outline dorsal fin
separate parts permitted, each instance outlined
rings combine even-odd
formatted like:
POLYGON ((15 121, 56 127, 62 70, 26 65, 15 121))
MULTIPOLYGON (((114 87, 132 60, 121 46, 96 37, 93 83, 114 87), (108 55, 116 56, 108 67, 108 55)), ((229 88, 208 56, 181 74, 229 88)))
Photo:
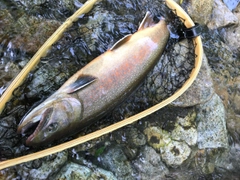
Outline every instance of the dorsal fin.
POLYGON ((145 16, 140 25, 138 29, 138 31, 154 25, 156 24, 153 20, 153 19, 150 12, 148 11, 147 11, 145 16))
POLYGON ((133 34, 131 34, 124 36, 124 37, 115 43, 115 44, 109 49, 112 50, 116 49, 126 42, 129 41, 132 35, 133 34))
POLYGON ((89 85, 94 82, 97 78, 93 76, 89 75, 80 75, 77 80, 66 87, 65 87, 64 91, 69 94, 73 93, 89 85))

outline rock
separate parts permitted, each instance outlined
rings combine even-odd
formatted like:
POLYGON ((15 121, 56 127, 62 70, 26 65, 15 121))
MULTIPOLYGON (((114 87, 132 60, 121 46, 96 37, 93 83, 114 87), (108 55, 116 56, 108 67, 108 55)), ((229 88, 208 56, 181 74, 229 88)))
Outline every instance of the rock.
POLYGON ((140 179, 147 179, 156 180, 164 178, 169 172, 167 168, 161 160, 159 154, 157 154, 155 150, 152 148, 148 146, 144 146, 141 150, 141 153, 133 163, 134 167, 137 169, 137 173, 136 176, 140 179))
MULTIPOLYGON (((222 35, 225 41, 233 51, 234 52, 240 53, 240 46, 239 42, 240 36, 240 25, 236 26, 233 26, 227 27, 221 31, 221 35, 222 35)), ((234 15, 238 18, 238 21, 240 21, 240 3, 234 11, 233 10, 234 15)))
POLYGON ((170 143, 171 139, 169 133, 167 131, 160 129, 162 128, 156 127, 149 127, 144 130, 144 133, 147 137, 147 141, 151 147, 152 147, 157 151, 159 152, 160 148, 164 146, 169 143, 170 143))
POLYGON ((197 77, 190 88, 182 95, 174 101, 171 104, 175 106, 184 107, 188 107, 193 106, 207 102, 212 96, 214 92, 213 83, 211 76, 211 70, 208 64, 208 62, 207 58, 205 54, 203 54, 202 65, 198 75, 197 76, 197 77))
POLYGON ((197 120, 198 122, 197 128, 198 134, 198 147, 199 149, 212 148, 228 148, 228 140, 226 127, 225 114, 225 110, 223 104, 221 100, 217 94, 215 94, 210 101, 204 104, 198 106, 197 120))
POLYGON ((42 18, 37 18, 33 16, 22 15, 18 20, 13 28, 17 29, 21 29, 21 33, 16 34, 14 38, 10 40, 12 43, 14 48, 19 49, 20 49, 29 53, 35 53, 45 42, 55 31, 61 24, 61 22, 54 20, 49 20, 42 18))
POLYGON ((240 115, 240 92, 238 91, 237 91, 233 98, 233 108, 236 114, 240 115))
POLYGON ((91 175, 88 179, 89 180, 94 180, 98 179, 105 180, 117 180, 117 179, 113 174, 113 173, 100 168, 97 168, 96 170, 95 168, 91 175))
POLYGON ((17 172, 21 177, 23 179, 33 179, 40 180, 49 179, 54 173, 58 172, 61 167, 65 164, 68 158, 68 153, 67 151, 63 151, 56 154, 48 156, 42 159, 38 159, 33 161, 22 164, 18 166, 17 167, 17 172))
POLYGON ((232 25, 236 25, 238 23, 238 19, 237 18, 227 7, 221 0, 214 0, 214 3, 213 10, 210 22, 207 24, 210 29, 216 29, 222 27, 226 27, 232 25))
POLYGON ((146 139, 144 135, 145 134, 143 134, 138 130, 135 128, 130 128, 126 135, 127 136, 128 144, 132 147, 137 147, 142 146, 146 144, 146 139))
POLYGON ((178 117, 176 123, 175 122, 175 127, 171 133, 172 140, 173 139, 179 141, 184 141, 190 146, 192 146, 196 144, 197 140, 197 132, 195 123, 196 113, 195 111, 192 111, 185 117, 184 118, 178 117))
POLYGON ((16 174, 14 170, 11 168, 6 168, 8 169, 0 170, 0 180, 7 180, 18 179, 19 178, 20 179, 16 174))
POLYGON ((70 16, 71 15, 70 13, 76 10, 76 6, 80 6, 81 4, 81 3, 70 0, 63 0, 58 3, 52 3, 47 0, 35 0, 31 1, 25 0, 21 0, 19 1, 15 1, 14 4, 19 8, 23 8, 28 12, 26 13, 32 14, 37 13, 38 16, 44 16, 50 18, 54 18, 56 19, 63 18, 64 15, 70 16), (45 10, 45 11, 43 10, 44 8, 45 10), (48 11, 47 13, 45 12, 48 11), (52 16, 49 15, 51 14, 52 16))
POLYGON ((54 179, 57 180, 80 180, 78 179, 85 180, 103 179, 106 180, 116 180, 116 178, 111 172, 104 170, 100 168, 97 168, 93 170, 85 166, 70 162, 62 168, 58 174, 54 179))
POLYGON ((113 132, 114 139, 119 143, 127 143, 131 148, 135 148, 146 144, 146 139, 143 133, 141 133, 138 129, 131 126, 129 127, 123 128, 117 131, 113 132))
POLYGON ((229 153, 224 155, 219 158, 218 159, 216 165, 221 168, 227 170, 229 172, 233 172, 238 174, 238 178, 239 177, 240 165, 240 144, 238 143, 236 143, 230 147, 229 153))
POLYGON ((160 151, 160 155, 163 161, 168 165, 173 167, 181 165, 189 156, 191 152, 191 150, 185 142, 179 142, 171 139, 170 134, 167 132, 158 127, 150 127, 146 129, 145 129, 144 133, 147 135, 148 143, 157 151, 161 150, 160 151))
POLYGON ((8 48, 9 50, 18 49, 22 51, 24 51, 28 53, 35 53, 41 46, 55 31, 61 24, 59 21, 54 20, 50 20, 42 18, 38 18, 33 16, 30 16, 25 14, 21 16, 16 20, 14 18, 7 10, 1 10, 0 13, 0 25, 1 27, 5 27, 4 32, 1 28, 0 31, 0 43, 5 45, 9 47, 8 48))
POLYGON ((114 173, 118 180, 130 180, 134 179, 132 175, 134 174, 134 170, 132 169, 131 165, 126 156, 121 148, 121 146, 113 146, 115 147, 110 147, 107 152, 102 155, 100 155, 101 163, 104 169, 107 169, 114 173))
POLYGON ((58 180, 65 180, 69 179, 76 180, 78 179, 87 180, 88 178, 91 174, 91 169, 87 167, 76 164, 71 162, 72 163, 69 163, 63 167, 60 171, 60 172, 55 179, 58 180))
POLYGON ((190 0, 188 4, 187 5, 187 11, 189 15, 190 15, 194 22, 196 22, 200 24, 206 24, 208 23, 211 16, 212 11, 213 7, 213 1, 215 0, 200 0, 202 1, 196 0, 190 0))
POLYGON ((191 152, 191 150, 187 144, 183 142, 173 141, 170 142, 170 143, 165 146, 164 145, 161 149, 160 147, 161 156, 162 160, 168 165, 172 167, 180 166, 189 156, 191 152))

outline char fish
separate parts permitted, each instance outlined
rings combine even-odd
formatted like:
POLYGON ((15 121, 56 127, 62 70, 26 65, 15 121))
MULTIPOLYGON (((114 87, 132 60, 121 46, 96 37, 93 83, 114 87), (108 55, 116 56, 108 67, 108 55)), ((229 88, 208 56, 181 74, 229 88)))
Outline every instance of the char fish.
POLYGON ((152 17, 148 11, 137 32, 126 36, 120 40, 111 48, 81 69, 68 80, 52 95, 23 118, 18 127, 18 133, 25 134, 30 128, 36 127, 33 133, 26 139, 26 145, 31 146, 36 146, 48 143, 63 137, 73 135, 100 118, 111 110, 128 96, 136 89, 152 68, 156 65, 166 46, 169 37, 169 33, 166 22, 162 18, 158 23, 154 23, 152 17))

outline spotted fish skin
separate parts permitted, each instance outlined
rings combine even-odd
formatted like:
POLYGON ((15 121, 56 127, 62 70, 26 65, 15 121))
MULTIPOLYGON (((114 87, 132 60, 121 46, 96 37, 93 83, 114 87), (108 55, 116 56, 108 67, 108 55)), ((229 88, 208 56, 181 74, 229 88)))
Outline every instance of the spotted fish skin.
POLYGON ((23 134, 35 124, 39 123, 33 134, 29 136, 25 143, 29 146, 36 146, 48 143, 57 139, 71 135, 78 132, 83 128, 97 120, 112 109, 126 98, 139 85, 149 72, 156 64, 160 58, 164 50, 169 38, 169 32, 165 21, 161 20, 157 23, 153 22, 151 15, 147 13, 140 26, 137 32, 131 35, 126 36, 120 40, 110 49, 96 58, 80 70, 64 83, 62 87, 51 96, 29 113, 20 123, 18 127, 18 132, 23 134))

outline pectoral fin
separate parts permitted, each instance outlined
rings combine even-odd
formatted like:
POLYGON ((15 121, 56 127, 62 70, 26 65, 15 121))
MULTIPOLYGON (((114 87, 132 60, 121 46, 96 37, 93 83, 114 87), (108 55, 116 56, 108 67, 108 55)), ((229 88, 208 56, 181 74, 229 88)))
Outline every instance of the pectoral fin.
POLYGON ((82 75, 80 76, 79 76, 77 80, 65 88, 64 91, 68 93, 69 94, 73 93, 89 85, 94 82, 97 78, 93 76, 89 75, 82 75))

